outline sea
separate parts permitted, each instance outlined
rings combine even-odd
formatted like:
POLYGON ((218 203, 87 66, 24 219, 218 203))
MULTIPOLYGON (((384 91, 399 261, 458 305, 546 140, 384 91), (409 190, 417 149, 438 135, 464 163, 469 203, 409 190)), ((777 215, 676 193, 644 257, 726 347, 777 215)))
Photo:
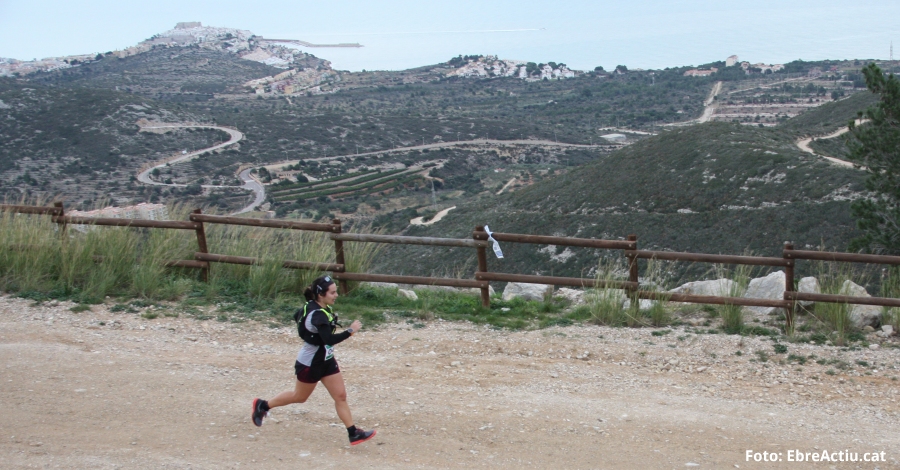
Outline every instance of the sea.
POLYGON ((23 59, 100 52, 128 47, 184 21, 201 21, 205 25, 245 29, 263 37, 295 39, 317 44, 360 43, 360 48, 309 47, 300 49, 330 61, 337 70, 402 70, 439 63, 459 55, 491 55, 510 60, 563 63, 575 70, 592 70, 599 65, 608 71, 621 64, 629 68, 655 69, 704 64, 737 55, 742 62, 777 64, 795 60, 854 59, 889 60, 895 41, 900 54, 900 0, 847 0, 629 0, 429 0, 344 0, 332 2, 302 2, 274 0, 259 4, 238 0, 199 1, 157 0, 151 4, 105 0, 63 2, 49 10, 40 1, 0 0, 0 57, 23 59))
POLYGON ((341 70, 400 70, 442 62, 458 55, 493 55, 502 59, 564 63, 575 70, 592 70, 599 65, 610 71, 620 64, 630 68, 656 69, 704 64, 737 55, 741 61, 772 64, 796 60, 855 59, 891 59, 893 42, 897 43, 894 58, 900 58, 900 2, 763 1, 575 2, 568 11, 549 11, 544 14, 531 1, 520 5, 521 12, 512 16, 494 12, 494 20, 481 19, 469 22, 382 25, 356 31, 313 32, 300 30, 284 32, 313 43, 349 42, 363 44, 363 48, 302 48, 307 52, 331 61, 334 68, 341 70))

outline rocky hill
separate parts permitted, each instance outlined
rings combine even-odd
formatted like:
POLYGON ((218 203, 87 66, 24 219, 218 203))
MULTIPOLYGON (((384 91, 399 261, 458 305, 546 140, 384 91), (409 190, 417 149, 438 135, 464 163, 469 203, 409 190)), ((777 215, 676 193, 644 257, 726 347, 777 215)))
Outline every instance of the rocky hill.
POLYGON ((0 75, 25 77, 43 83, 110 88, 152 96, 171 94, 187 94, 197 98, 210 98, 216 94, 248 94, 260 92, 259 83, 276 83, 271 88, 280 92, 287 86, 298 91, 339 78, 331 68, 329 62, 287 46, 283 42, 268 40, 245 30, 217 27, 205 27, 197 23, 180 23, 173 29, 159 34, 126 49, 99 54, 44 59, 40 61, 18 61, 11 59, 0 59, 0 75))

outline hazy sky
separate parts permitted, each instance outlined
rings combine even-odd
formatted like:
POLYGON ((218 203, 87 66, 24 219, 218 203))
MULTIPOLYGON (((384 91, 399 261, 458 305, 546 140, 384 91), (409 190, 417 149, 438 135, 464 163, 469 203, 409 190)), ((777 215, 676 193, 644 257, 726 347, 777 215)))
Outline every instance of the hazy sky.
POLYGON ((201 21, 204 25, 240 28, 265 37, 299 39, 318 43, 357 42, 366 46, 358 49, 308 49, 317 56, 332 61, 334 68, 346 70, 401 69, 443 62, 458 54, 490 54, 509 59, 564 62, 574 69, 612 68, 621 63, 631 68, 659 68, 706 63, 734 54, 752 62, 780 63, 795 60, 889 58, 891 40, 896 40, 900 58, 900 1, 770 0, 740 1, 707 0, 631 1, 434 0, 342 1, 229 1, 152 0, 148 2, 92 0, 0 0, 0 56, 24 60, 63 55, 102 52, 131 46, 182 21, 201 21))

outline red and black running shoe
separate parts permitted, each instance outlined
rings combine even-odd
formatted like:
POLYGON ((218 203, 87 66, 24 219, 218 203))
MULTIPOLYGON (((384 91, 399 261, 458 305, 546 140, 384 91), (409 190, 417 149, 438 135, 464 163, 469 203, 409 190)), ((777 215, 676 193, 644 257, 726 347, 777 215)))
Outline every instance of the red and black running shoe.
POLYGON ((263 407, 264 400, 257 398, 253 400, 252 423, 259 427, 263 425, 263 420, 267 415, 267 411, 263 407))
POLYGON ((366 431, 357 427, 355 434, 349 437, 350 443, 353 446, 360 444, 372 438, 376 435, 376 430, 366 431))

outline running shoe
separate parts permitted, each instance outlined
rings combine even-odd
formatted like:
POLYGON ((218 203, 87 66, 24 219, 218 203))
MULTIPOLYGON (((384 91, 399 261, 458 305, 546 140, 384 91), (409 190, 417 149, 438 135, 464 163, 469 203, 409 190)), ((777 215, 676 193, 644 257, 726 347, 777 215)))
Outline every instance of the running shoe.
POLYGON ((263 423, 263 419, 267 416, 267 411, 262 410, 262 404, 263 400, 256 398, 253 402, 252 421, 256 426, 260 427, 263 423))
POLYGON ((370 439, 375 436, 376 430, 366 431, 357 427, 355 435, 349 437, 350 444, 354 446, 362 443, 370 439))

